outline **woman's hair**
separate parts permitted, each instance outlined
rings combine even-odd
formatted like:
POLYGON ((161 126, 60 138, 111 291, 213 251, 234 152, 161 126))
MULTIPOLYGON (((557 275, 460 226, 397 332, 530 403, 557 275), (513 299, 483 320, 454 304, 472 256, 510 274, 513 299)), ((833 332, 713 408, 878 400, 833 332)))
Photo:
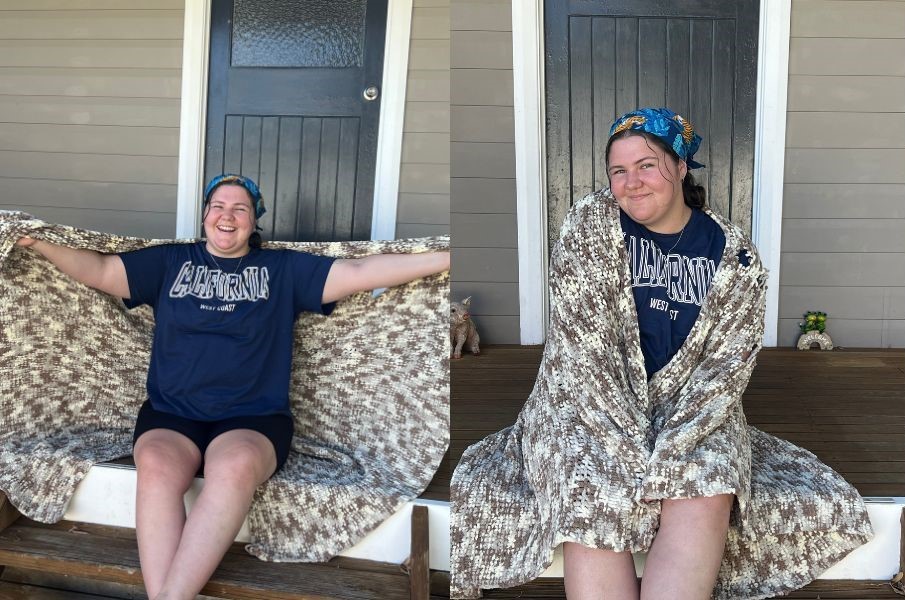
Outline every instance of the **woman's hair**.
MULTIPOLYGON (((261 248, 263 241, 261 234, 256 230, 254 230, 247 241, 250 248, 255 249, 261 248)), ((254 219, 254 225, 257 230, 257 219, 254 215, 254 198, 252 198, 251 194, 243 185, 236 183, 223 183, 222 185, 233 185, 246 191, 251 201, 252 209, 252 215, 254 219)), ((206 218, 210 209, 210 197, 212 196, 212 192, 204 201, 202 211, 202 223, 206 218)))
MULTIPOLYGON (((609 156, 612 143, 617 140, 632 136, 644 137, 648 147, 653 144, 659 148, 676 163, 682 160, 663 140, 656 136, 647 132, 634 129, 626 129, 610 137, 607 143, 605 151, 605 164, 609 166, 609 156)), ((682 181, 682 187, 683 197, 686 205, 692 208, 703 208, 706 204, 706 193, 704 187, 697 184, 691 172, 688 171, 682 181)))

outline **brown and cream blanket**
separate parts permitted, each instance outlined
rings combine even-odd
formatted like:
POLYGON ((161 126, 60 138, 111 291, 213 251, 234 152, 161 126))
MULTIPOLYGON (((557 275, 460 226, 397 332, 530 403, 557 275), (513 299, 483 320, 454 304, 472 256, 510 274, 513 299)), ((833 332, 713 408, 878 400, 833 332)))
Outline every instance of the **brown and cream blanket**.
MULTIPOLYGON (((262 559, 284 561, 323 561, 351 546, 409 500, 419 495, 430 481, 448 445, 448 276, 447 272, 387 290, 377 297, 362 292, 341 302, 330 317, 304 313, 296 322, 291 394, 296 431, 288 463, 257 493, 248 519, 253 540, 247 550, 262 559)), ((76 283, 35 252, 14 245, 23 234, 64 245, 108 252, 126 251, 165 241, 128 238, 48 224, 19 212, 0 212, 0 488, 25 516, 45 523, 60 520, 77 485, 92 464, 131 454, 131 433, 139 406, 146 399, 145 384, 154 318, 149 308, 127 310, 120 300, 76 283)), ((398 253, 448 249, 448 238, 419 240, 330 243, 275 243, 269 245, 349 258, 378 253, 398 253)))
POLYGON ((554 550, 563 540, 618 551, 647 551, 657 531, 662 499, 735 494, 726 550, 713 597, 732 600, 766 598, 804 585, 872 536, 864 503, 851 486, 809 452, 746 425, 741 400, 762 341, 766 273, 749 238, 727 220, 708 211, 726 232, 726 247, 705 303, 687 340, 669 364, 647 381, 641 350, 628 261, 620 225, 618 204, 607 190, 585 197, 570 211, 552 257, 550 323, 542 363, 533 390, 515 424, 466 449, 452 479, 452 597, 476 598, 482 588, 511 587, 536 578, 551 563, 554 550))

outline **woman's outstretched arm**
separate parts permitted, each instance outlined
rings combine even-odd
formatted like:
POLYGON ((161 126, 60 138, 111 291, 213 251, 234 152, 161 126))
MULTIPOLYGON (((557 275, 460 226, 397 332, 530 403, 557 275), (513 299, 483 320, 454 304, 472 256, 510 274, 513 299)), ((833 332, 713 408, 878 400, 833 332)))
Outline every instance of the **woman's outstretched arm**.
POLYGON ((130 297, 128 281, 124 265, 120 257, 114 254, 109 255, 86 249, 76 249, 58 245, 24 236, 17 241, 17 246, 30 247, 52 262, 59 270, 85 285, 115 296, 126 299, 130 297))
POLYGON ((450 252, 432 252, 413 254, 390 254, 374 255, 359 259, 340 259, 334 262, 326 281, 323 296, 323 303, 334 302, 354 293, 399 285, 426 276, 448 270, 450 265, 450 252))

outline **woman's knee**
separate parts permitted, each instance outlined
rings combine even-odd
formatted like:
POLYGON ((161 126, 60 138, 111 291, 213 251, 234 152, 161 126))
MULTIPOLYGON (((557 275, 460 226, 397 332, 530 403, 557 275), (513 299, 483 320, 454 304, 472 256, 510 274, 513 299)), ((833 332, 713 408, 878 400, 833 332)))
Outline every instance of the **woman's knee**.
POLYGON ((235 432, 228 432, 212 440, 205 455, 205 464, 204 473, 205 479, 230 484, 241 487, 250 486, 256 487, 268 479, 276 467, 275 453, 269 440, 261 434, 250 432, 257 435, 229 434, 235 432))
POLYGON ((612 551, 613 550, 595 548, 587 546, 574 542, 563 542, 563 549, 564 555, 576 557, 589 557, 612 558, 622 556, 624 553, 612 551))
POLYGON ((567 565, 589 565, 597 567, 611 568, 616 565, 634 565, 631 552, 619 552, 611 550, 589 547, 578 543, 570 542, 563 542, 563 556, 567 565))
POLYGON ((618 552, 610 550, 587 547, 577 543, 565 542, 563 546, 564 568, 564 581, 568 598, 600 598, 602 593, 605 597, 638 599, 638 582, 631 552, 618 552))
POLYGON ((139 480, 145 483, 153 483, 158 482, 186 489, 191 485, 192 480, 200 467, 201 459, 200 451, 191 440, 181 434, 166 430, 151 430, 141 435, 135 444, 133 455, 139 480))
POLYGON ((721 494, 714 496, 689 498, 683 499, 667 499, 663 501, 661 519, 666 521, 677 520, 699 523, 710 523, 717 527, 728 526, 731 511, 735 496, 731 494, 721 494))

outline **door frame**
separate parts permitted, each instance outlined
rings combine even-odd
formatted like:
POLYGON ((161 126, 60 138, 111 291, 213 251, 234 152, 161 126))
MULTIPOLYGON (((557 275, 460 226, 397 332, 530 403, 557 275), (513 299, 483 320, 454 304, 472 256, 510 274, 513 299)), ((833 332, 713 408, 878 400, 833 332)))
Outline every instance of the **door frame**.
MULTIPOLYGON (((548 306, 548 250, 547 245, 544 50, 543 0, 512 0, 512 11, 514 104, 519 278, 520 338, 523 345, 544 343, 548 306)), ((760 0, 754 163, 752 237, 769 272, 765 321, 764 346, 777 346, 780 257, 791 6, 786 0, 760 0)))
MULTIPOLYGON (((176 238, 195 238, 200 228, 200 199, 204 184, 204 156, 210 36, 211 0, 185 0, 184 19, 178 170, 176 238)), ((371 233, 371 240, 395 238, 405 105, 413 0, 388 0, 382 81, 371 233)))

